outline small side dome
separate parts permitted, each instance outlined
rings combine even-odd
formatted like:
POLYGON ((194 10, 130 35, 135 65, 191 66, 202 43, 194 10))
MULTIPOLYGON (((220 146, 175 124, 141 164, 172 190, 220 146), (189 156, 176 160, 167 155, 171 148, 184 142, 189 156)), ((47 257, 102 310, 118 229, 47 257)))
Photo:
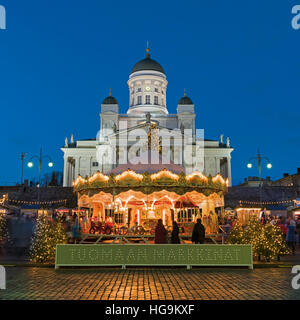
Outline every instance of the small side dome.
POLYGON ((193 105, 193 101, 188 97, 186 95, 186 89, 184 92, 184 96, 179 100, 178 105, 193 105))
POLYGON ((118 104, 117 100, 115 100, 117 99, 113 97, 111 93, 111 89, 110 88, 110 93, 108 97, 107 97, 103 100, 102 104, 118 104))
POLYGON ((102 104, 118 104, 117 100, 113 97, 111 96, 106 97, 103 101, 102 104))

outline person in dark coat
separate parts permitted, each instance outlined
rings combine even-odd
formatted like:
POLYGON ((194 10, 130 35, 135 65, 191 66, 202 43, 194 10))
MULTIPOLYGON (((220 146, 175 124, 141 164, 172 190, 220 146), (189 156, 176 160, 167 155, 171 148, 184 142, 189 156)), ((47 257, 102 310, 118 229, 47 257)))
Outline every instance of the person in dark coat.
POLYGON ((174 244, 180 244, 179 233, 179 229, 178 225, 176 221, 173 221, 173 228, 171 236, 171 243, 174 244))
POLYGON ((201 219, 197 219, 197 222, 194 227, 192 234, 192 242, 194 242, 196 244, 204 244, 205 238, 205 229, 202 223, 201 219))
POLYGON ((155 244, 166 244, 167 242, 167 237, 166 239, 167 233, 167 231, 164 226, 162 222, 162 219, 159 219, 157 225, 155 229, 155 244))

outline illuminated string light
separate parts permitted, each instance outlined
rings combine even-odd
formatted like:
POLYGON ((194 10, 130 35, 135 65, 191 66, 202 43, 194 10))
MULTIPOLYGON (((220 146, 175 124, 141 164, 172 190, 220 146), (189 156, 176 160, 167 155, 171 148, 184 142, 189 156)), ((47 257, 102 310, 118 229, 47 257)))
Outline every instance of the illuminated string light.
POLYGON ((109 176, 107 176, 102 173, 99 172, 101 171, 97 171, 92 177, 88 178, 88 182, 91 183, 95 182, 96 181, 103 182, 107 182, 109 180, 109 176))
POLYGON ((85 184, 86 182, 86 180, 82 178, 80 174, 79 174, 77 178, 73 183, 73 187, 74 185, 75 187, 80 184, 85 184))
POLYGON ((216 183, 217 182, 219 181, 220 183, 225 184, 226 184, 226 182, 223 177, 219 174, 216 175, 216 176, 212 178, 212 182, 216 183))
POLYGON ((160 171, 157 173, 151 175, 151 180, 155 181, 156 180, 163 178, 169 178, 173 180, 179 180, 179 176, 176 174, 175 174, 168 170, 164 169, 165 170, 160 171))
POLYGON ((142 174, 138 174, 134 171, 130 170, 126 170, 128 171, 125 171, 121 174, 117 175, 115 178, 116 181, 121 181, 128 178, 131 178, 138 181, 142 181, 143 180, 143 176, 142 174))
POLYGON ((202 172, 196 171, 191 174, 185 176, 187 177, 185 177, 187 181, 193 180, 194 178, 198 178, 205 182, 208 182, 208 178, 201 173, 202 172))

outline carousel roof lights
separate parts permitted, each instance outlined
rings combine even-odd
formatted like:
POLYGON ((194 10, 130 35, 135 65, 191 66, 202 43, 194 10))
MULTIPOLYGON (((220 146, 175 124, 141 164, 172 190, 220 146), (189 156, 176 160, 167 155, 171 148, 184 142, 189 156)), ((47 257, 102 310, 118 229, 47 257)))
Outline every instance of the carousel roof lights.
POLYGON ((172 171, 165 169, 152 173, 147 172, 139 173, 129 169, 115 176, 112 172, 109 176, 99 171, 90 177, 85 179, 78 175, 77 179, 73 182, 74 189, 78 192, 87 193, 91 188, 93 193, 99 189, 99 193, 119 195, 121 193, 126 190, 126 197, 122 201, 129 197, 131 190, 137 190, 140 192, 136 197, 141 201, 142 194, 151 194, 165 190, 177 193, 176 187, 180 187, 178 190, 181 195, 188 191, 199 191, 203 192, 207 195, 217 192, 227 192, 229 184, 229 180, 224 178, 219 174, 214 177, 208 177, 197 171, 187 175, 183 173, 179 174, 173 173, 172 171))
POLYGON ((226 185, 228 188, 229 184, 229 179, 227 177, 226 181, 226 185))
POLYGON ((143 180, 143 175, 141 174, 139 174, 131 170, 126 170, 128 171, 125 171, 121 174, 117 175, 115 178, 116 181, 120 181, 127 178, 132 178, 136 180, 141 181, 143 180))
POLYGON ((226 183, 223 177, 219 174, 216 175, 216 176, 212 178, 212 182, 214 182, 214 183, 219 181, 220 182, 223 184, 225 184, 226 183))
POLYGON ((91 183, 95 182, 96 181, 107 182, 109 179, 110 178, 102 173, 99 172, 101 171, 97 171, 93 176, 88 179, 88 182, 91 183))
POLYGON ((201 173, 202 172, 196 171, 191 174, 187 175, 186 176, 186 180, 190 181, 192 179, 196 177, 198 177, 202 180, 207 182, 208 180, 208 178, 201 173))
POLYGON ((157 173, 151 175, 151 180, 155 180, 160 179, 166 177, 164 178, 169 178, 174 180, 178 180, 179 178, 180 177, 176 174, 175 174, 168 170, 164 169, 165 170, 160 171, 157 173))
POLYGON ((83 178, 82 178, 80 174, 79 174, 77 178, 74 182, 73 185, 76 186, 79 184, 85 184, 86 182, 87 181, 83 178))

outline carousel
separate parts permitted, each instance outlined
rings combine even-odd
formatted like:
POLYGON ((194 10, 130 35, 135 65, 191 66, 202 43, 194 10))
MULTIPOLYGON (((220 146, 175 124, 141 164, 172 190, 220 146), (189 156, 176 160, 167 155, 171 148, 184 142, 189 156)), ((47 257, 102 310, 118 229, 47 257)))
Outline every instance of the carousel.
POLYGON ((84 178, 79 175, 73 184, 74 190, 78 196, 78 209, 85 208, 91 221, 98 221, 102 223, 110 222, 111 228, 126 229, 137 227, 149 232, 153 231, 158 219, 162 219, 165 228, 171 228, 174 219, 188 234, 197 218, 201 218, 207 234, 218 233, 218 219, 224 212, 224 196, 228 188, 228 178, 226 181, 221 175, 211 176, 205 176, 198 171, 191 174, 177 173, 164 169, 152 173, 146 172, 140 174, 130 169, 117 174, 106 175, 98 171, 93 176, 84 178))

